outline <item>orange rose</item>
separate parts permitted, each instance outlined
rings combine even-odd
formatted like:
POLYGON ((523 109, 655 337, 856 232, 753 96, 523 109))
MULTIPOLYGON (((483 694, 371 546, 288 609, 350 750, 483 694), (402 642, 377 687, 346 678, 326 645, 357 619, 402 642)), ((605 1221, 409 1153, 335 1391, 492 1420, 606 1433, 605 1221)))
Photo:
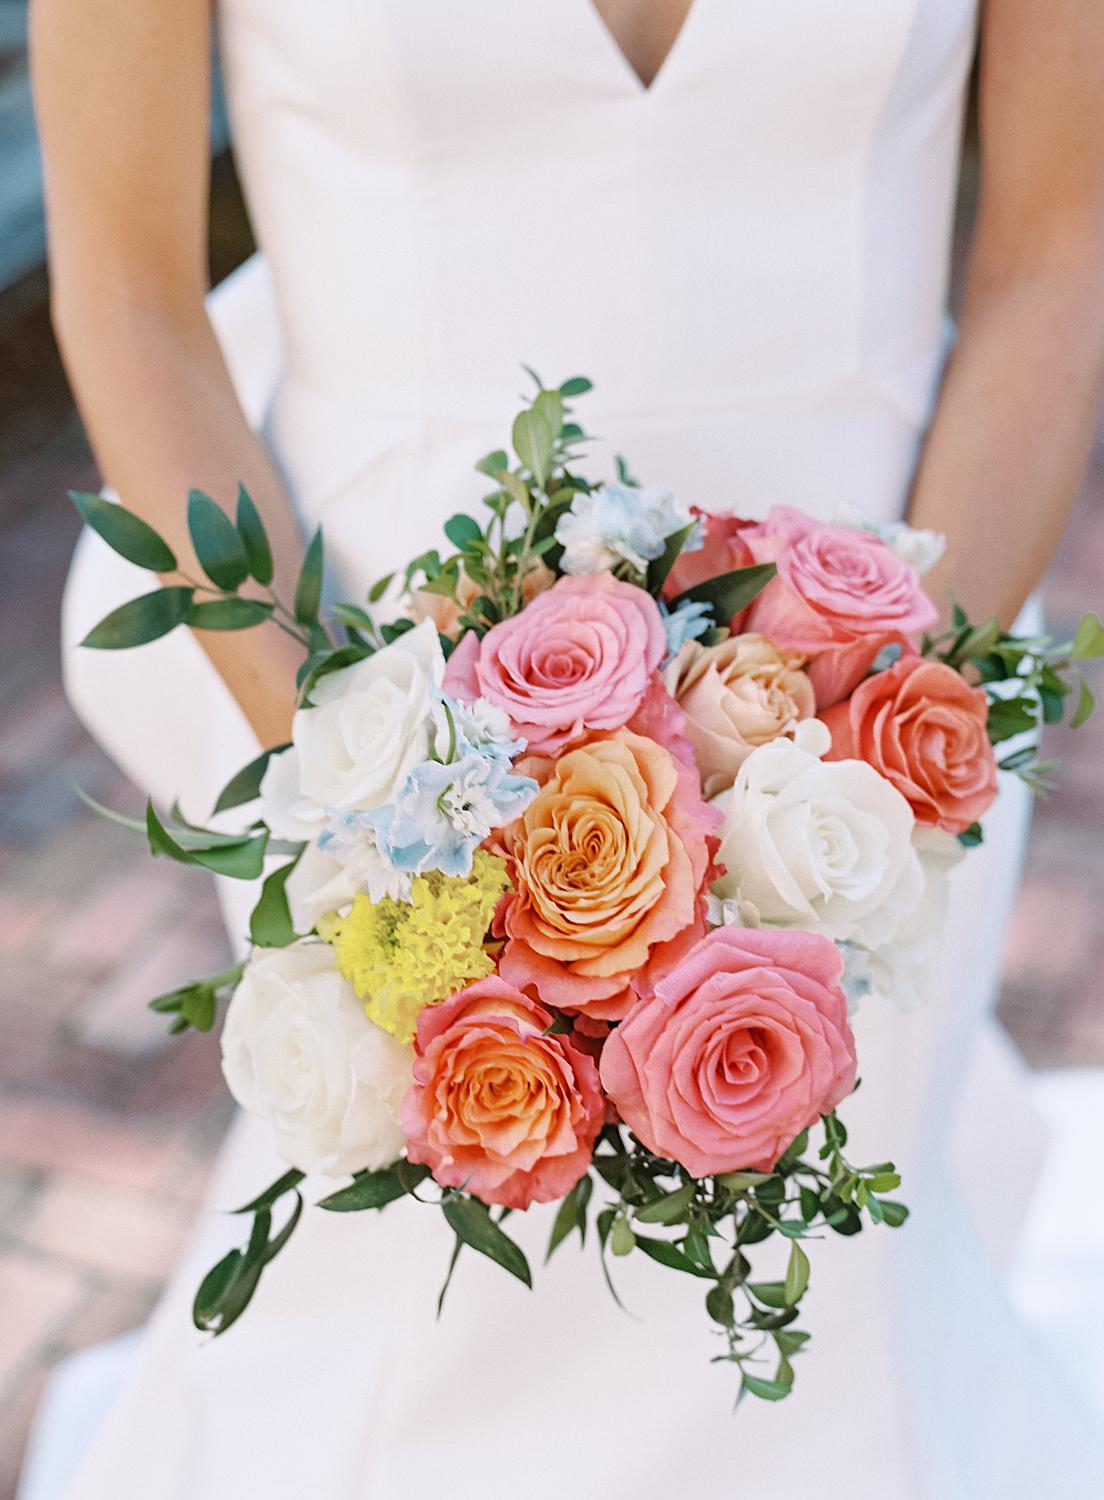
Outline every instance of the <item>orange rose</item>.
POLYGON ((827 759, 859 759, 867 762, 903 794, 911 805, 918 823, 962 833, 987 810, 997 794, 997 770, 994 752, 987 735, 988 699, 984 689, 970 687, 957 672, 945 664, 910 655, 861 682, 848 699, 821 714, 833 737, 827 759))
POLYGON ((702 891, 711 870, 718 814, 703 803, 697 773, 655 741, 626 729, 596 737, 553 762, 519 763, 544 783, 526 812, 503 832, 515 891, 506 897, 500 919, 508 941, 500 961, 502 978, 521 989, 535 989, 543 1003, 608 1019, 621 1016, 639 993, 650 993, 655 981, 704 931, 702 891))
POLYGON ((685 733, 695 752, 706 798, 710 798, 731 787, 744 760, 754 749, 784 735, 791 736, 798 722, 815 714, 815 696, 801 656, 778 649, 764 636, 753 634, 734 635, 712 647, 690 640, 664 673, 666 685, 685 714, 685 733))

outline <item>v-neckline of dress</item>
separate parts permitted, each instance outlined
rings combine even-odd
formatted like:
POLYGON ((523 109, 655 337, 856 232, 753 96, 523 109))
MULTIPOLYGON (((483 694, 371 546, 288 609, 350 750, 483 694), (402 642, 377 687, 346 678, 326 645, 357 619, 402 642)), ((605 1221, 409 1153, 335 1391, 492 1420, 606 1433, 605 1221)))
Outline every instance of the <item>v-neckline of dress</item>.
POLYGON ((635 96, 643 100, 654 96, 665 82, 684 47, 686 38, 698 19, 697 13, 703 9, 708 0, 692 0, 681 24, 650 82, 645 82, 632 63, 593 0, 581 0, 582 5, 589 13, 593 26, 601 35, 606 51, 612 55, 621 73, 631 84, 635 96))

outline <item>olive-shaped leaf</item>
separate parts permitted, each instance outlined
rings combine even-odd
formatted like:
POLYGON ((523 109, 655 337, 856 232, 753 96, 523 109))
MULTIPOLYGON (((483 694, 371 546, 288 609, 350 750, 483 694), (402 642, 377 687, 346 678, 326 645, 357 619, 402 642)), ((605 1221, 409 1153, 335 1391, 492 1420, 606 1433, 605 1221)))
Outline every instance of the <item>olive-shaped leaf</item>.
POLYGON ((297 583, 294 602, 295 617, 300 624, 309 626, 316 620, 321 599, 323 576, 323 546, 322 531, 320 526, 315 532, 307 549, 297 583))
POLYGON ((553 448, 553 431, 547 416, 534 407, 520 412, 512 427, 512 444, 520 460, 530 470, 539 486, 543 488, 550 474, 553 448))
POLYGON ((176 559, 170 548, 149 524, 121 505, 107 500, 101 495, 70 491, 70 498, 87 524, 117 553, 137 566, 161 573, 172 572, 176 567, 176 559))
POLYGON ((236 518, 237 528, 246 557, 250 574, 262 586, 271 585, 274 574, 273 558, 263 522, 251 497, 243 486, 239 485, 236 518))
POLYGON ((234 597, 230 597, 194 603, 188 613, 187 622, 194 629, 214 631, 231 631, 249 628, 268 620, 273 613, 273 605, 265 601, 234 597))
POLYGON ((236 526, 214 500, 200 490, 192 490, 188 502, 188 526, 196 556, 204 572, 219 588, 230 591, 236 590, 248 575, 249 569, 242 539, 236 526))
POLYGON ((84 646, 99 649, 127 649, 158 639, 186 620, 193 599, 193 591, 190 587, 168 586, 138 597, 116 608, 97 624, 80 643, 84 646))

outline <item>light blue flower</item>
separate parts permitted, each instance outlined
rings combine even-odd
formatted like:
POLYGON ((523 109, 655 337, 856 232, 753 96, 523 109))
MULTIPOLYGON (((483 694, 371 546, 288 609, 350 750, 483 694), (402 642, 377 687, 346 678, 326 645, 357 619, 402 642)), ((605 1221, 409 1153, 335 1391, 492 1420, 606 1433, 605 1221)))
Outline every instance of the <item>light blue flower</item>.
MULTIPOLYGON (((640 488, 623 484, 607 484, 592 493, 578 493, 556 526, 555 537, 565 551, 560 565, 564 572, 577 575, 602 572, 626 563, 643 575, 649 563, 662 555, 668 537, 694 523, 688 508, 677 502, 670 490, 659 486, 640 488)), ((696 526, 682 550, 692 550, 701 545, 700 526, 696 526)))
POLYGON ((447 711, 445 733, 438 736, 438 746, 443 758, 447 753, 450 737, 447 725, 450 716, 455 741, 452 760, 458 760, 471 751, 506 767, 526 748, 526 739, 515 736, 509 719, 505 712, 484 698, 478 698, 471 702, 458 701, 442 692, 441 697, 442 708, 447 711))
POLYGON ((394 803, 363 815, 365 822, 374 828, 380 853, 398 870, 419 874, 434 868, 449 876, 469 876, 475 850, 494 829, 508 823, 523 812, 539 788, 533 779, 512 774, 501 762, 470 751, 451 763, 427 761, 411 771, 394 803))
POLYGON ((713 621, 709 604, 687 600, 672 612, 661 600, 660 606, 667 643, 667 662, 676 656, 687 641, 699 638, 712 627, 713 621))

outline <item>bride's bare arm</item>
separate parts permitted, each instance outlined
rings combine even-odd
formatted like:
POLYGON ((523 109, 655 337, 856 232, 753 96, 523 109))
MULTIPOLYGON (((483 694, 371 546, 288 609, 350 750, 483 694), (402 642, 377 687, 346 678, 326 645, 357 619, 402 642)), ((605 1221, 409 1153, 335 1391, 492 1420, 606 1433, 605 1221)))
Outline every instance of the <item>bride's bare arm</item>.
MULTIPOLYGON (((31 59, 45 164, 54 321, 67 369, 103 473, 127 504, 162 532, 180 559, 193 560, 184 516, 188 489, 199 486, 231 505, 240 479, 250 490, 268 526, 277 563, 277 588, 289 594, 301 552, 300 536, 285 494, 263 447, 247 426, 205 313, 210 13, 206 0, 32 0, 31 59)), ((266 745, 286 739, 293 705, 294 668, 302 653, 278 631, 266 628, 242 633, 203 633, 200 641, 266 745)))
POLYGON ((909 519, 948 534, 948 555, 926 582, 942 606, 951 591, 975 621, 996 613, 1007 626, 1044 572, 1076 496, 1093 434, 1104 363, 1104 21, 1098 0, 986 0, 982 11, 981 104, 982 189, 960 329, 916 481, 909 519))

